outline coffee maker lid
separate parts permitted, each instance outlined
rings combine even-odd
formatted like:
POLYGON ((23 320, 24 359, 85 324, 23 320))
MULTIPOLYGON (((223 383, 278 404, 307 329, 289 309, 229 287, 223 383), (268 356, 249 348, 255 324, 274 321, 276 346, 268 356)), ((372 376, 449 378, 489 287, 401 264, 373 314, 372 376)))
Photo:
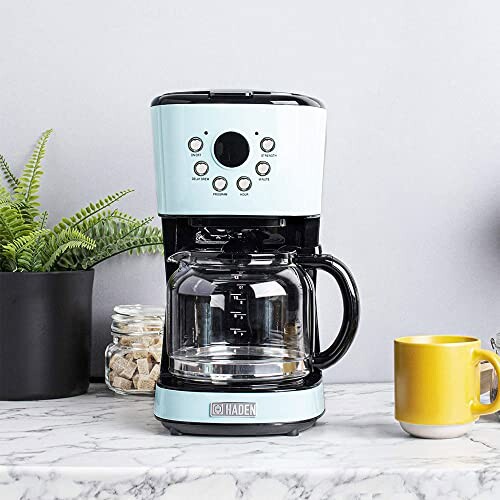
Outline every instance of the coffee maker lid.
POLYGON ((152 101, 151 106, 175 104, 249 104, 283 105, 306 106, 320 108, 325 107, 319 99, 312 97, 299 94, 252 90, 234 89, 229 90, 215 90, 187 91, 166 93, 157 97, 152 101))

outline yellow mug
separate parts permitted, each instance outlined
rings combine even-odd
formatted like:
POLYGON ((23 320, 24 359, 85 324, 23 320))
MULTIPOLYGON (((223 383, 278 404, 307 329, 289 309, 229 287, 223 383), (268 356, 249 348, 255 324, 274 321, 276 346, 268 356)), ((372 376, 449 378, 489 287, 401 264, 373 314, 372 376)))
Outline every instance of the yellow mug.
POLYGON ((492 413, 500 410, 500 397, 490 404, 481 404, 480 399, 480 361, 487 360, 492 364, 498 376, 500 376, 500 357, 491 351, 481 349, 480 340, 472 337, 448 335, 431 335, 427 336, 412 336, 399 338, 394 341, 395 369, 395 416, 404 430, 414 436, 426 438, 451 438, 461 436, 467 432, 480 415, 492 413))

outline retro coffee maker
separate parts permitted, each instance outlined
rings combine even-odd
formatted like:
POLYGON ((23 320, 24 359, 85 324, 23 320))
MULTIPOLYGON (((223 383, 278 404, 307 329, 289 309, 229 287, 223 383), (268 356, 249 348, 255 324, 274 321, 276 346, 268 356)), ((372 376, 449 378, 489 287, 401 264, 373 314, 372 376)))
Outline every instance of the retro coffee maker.
POLYGON ((321 370, 339 361, 353 342, 358 323, 358 297, 355 282, 346 267, 333 256, 321 253, 319 235, 326 124, 326 110, 319 100, 302 95, 268 92, 231 90, 168 93, 154 99, 152 106, 158 209, 162 222, 166 258, 167 294, 166 328, 160 376, 155 395, 155 415, 172 434, 241 435, 295 434, 312 426, 325 411, 321 370), (331 345, 323 350, 320 346, 316 308, 315 282, 317 270, 326 271, 338 283, 343 301, 343 316, 339 333, 331 345))

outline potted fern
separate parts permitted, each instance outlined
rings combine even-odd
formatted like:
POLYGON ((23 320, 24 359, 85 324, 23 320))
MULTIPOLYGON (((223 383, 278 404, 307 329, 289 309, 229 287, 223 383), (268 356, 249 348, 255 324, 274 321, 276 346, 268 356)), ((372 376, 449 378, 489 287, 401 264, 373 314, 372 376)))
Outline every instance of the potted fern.
POLYGON ((120 191, 88 205, 69 217, 64 218, 51 228, 48 227, 48 212, 40 209, 38 194, 42 174, 41 163, 45 155, 47 142, 53 130, 46 130, 41 136, 28 162, 19 177, 15 176, 4 157, 0 155, 0 169, 3 179, 0 187, 0 400, 45 399, 78 395, 87 391, 89 380, 89 360, 94 266, 115 255, 125 252, 140 254, 162 251, 161 230, 150 225, 152 218, 137 219, 114 208, 114 204, 133 190, 120 191))

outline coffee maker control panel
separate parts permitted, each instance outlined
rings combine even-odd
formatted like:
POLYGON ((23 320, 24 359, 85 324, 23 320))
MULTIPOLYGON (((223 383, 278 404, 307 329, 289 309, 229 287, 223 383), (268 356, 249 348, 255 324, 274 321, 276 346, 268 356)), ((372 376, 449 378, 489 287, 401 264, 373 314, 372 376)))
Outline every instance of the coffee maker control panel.
POLYGON ((177 104, 152 107, 157 181, 158 212, 162 215, 316 215, 320 214, 326 119, 326 111, 321 108, 297 106, 281 106, 234 104, 177 104))
MULTIPOLYGON (((217 163, 221 167, 234 168, 241 166, 247 159, 251 149, 243 135, 232 132, 226 132, 217 138, 214 147, 214 155, 213 161, 217 163), (238 136, 242 139, 236 139, 226 140, 230 136, 238 136)), ((195 176, 202 177, 206 177, 210 171, 210 167, 208 161, 196 161, 193 168, 195 176)), ((260 177, 267 177, 271 171, 271 164, 267 161, 258 161, 255 166, 255 174, 260 177)), ((252 186, 252 179, 247 176, 239 176, 235 185, 239 191, 246 192, 250 190, 252 186)), ((197 137, 191 137, 187 144, 190 151, 197 154, 203 150, 203 141, 197 137)), ((275 139, 266 137, 260 141, 260 149, 265 152, 269 153, 275 150, 276 144, 275 139)), ((215 191, 220 192, 225 191, 228 185, 227 179, 222 176, 218 176, 211 181, 215 191)), ((193 177, 192 181, 198 180, 193 177)), ((208 177, 204 180, 210 180, 208 177)), ((254 135, 258 135, 257 131, 254 135)))

